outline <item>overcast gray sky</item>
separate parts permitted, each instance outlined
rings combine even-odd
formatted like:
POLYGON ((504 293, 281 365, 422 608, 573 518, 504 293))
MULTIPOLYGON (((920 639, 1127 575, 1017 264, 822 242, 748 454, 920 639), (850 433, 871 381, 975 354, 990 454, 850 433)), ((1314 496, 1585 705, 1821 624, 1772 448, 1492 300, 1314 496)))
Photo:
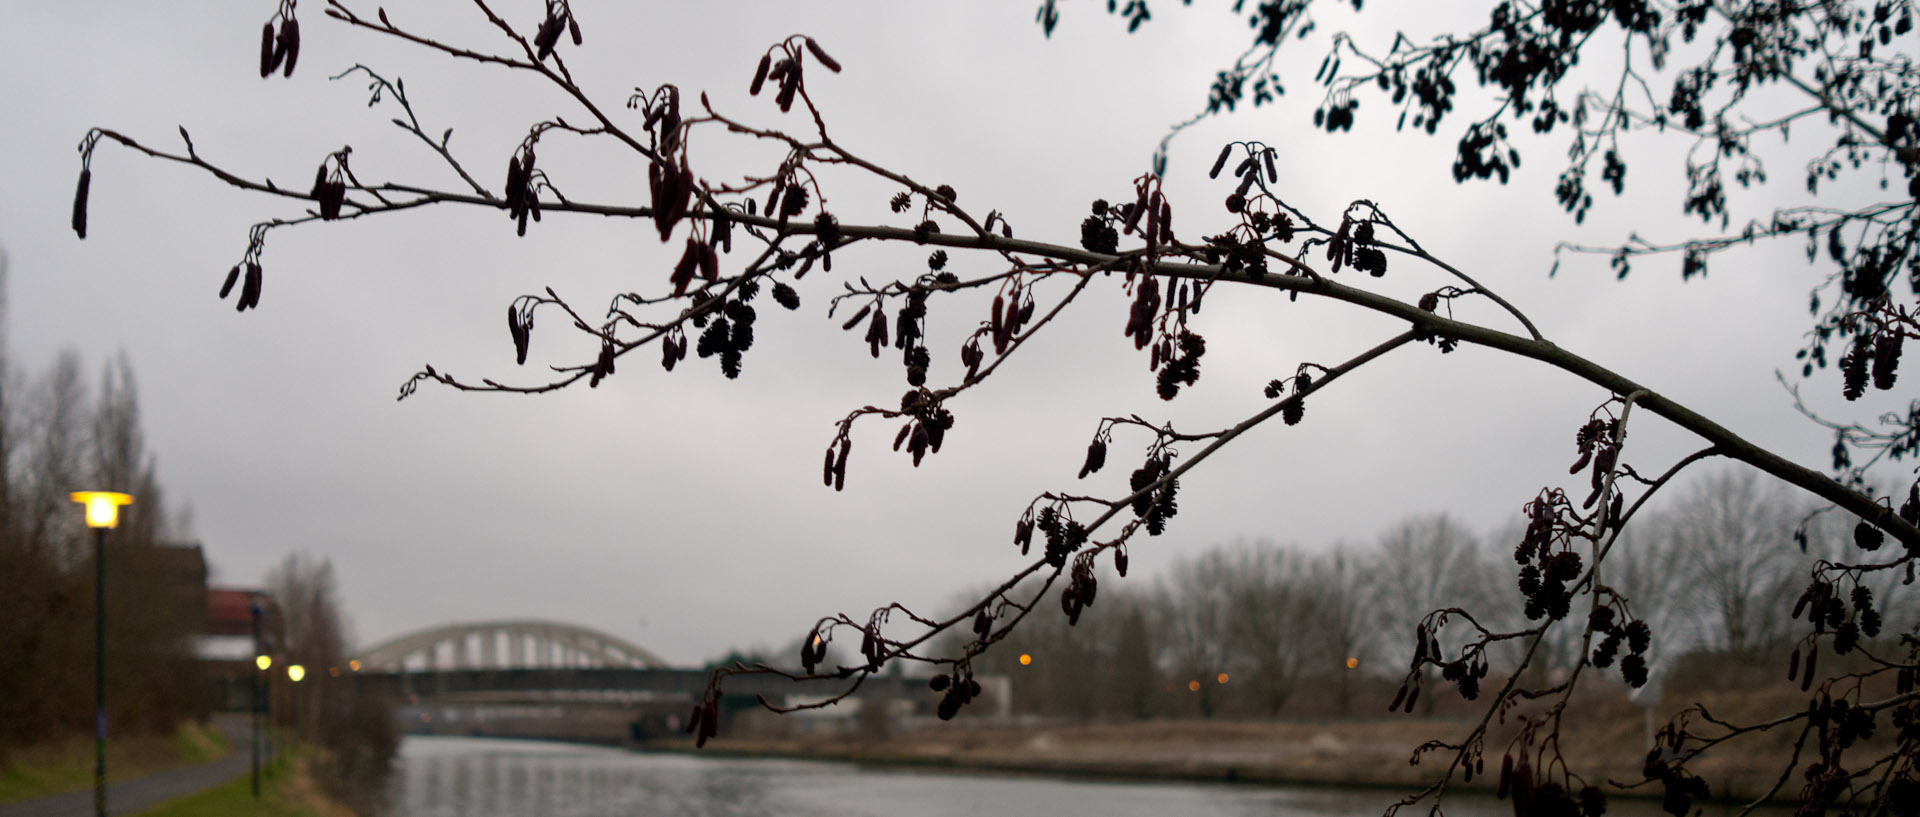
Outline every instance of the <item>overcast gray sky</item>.
MULTIPOLYGON (((1127 312, 1116 279, 963 401, 945 450, 916 470, 885 450, 892 426, 863 426, 843 494, 820 487, 819 464, 835 420, 863 404, 893 404, 904 387, 896 358, 874 359, 824 311, 841 279, 917 274, 923 255, 909 249, 842 253, 833 273, 808 276, 799 313, 767 310, 738 382, 697 357, 669 376, 642 352, 599 388, 535 397, 460 394, 434 387, 396 404, 396 388, 425 362, 466 377, 532 382, 536 365, 578 363, 591 352, 545 312, 528 369, 516 369, 500 312, 513 297, 549 286, 591 310, 619 291, 661 292, 677 252, 644 223, 550 217, 521 240, 498 211, 449 207, 272 232, 260 310, 239 315, 215 293, 256 221, 301 210, 105 143, 94 154, 90 238, 79 242, 67 226, 81 135, 96 124, 172 150, 184 125, 202 155, 234 171, 304 189, 323 154, 350 144, 358 178, 457 188, 460 181, 389 121, 397 106, 368 107, 364 80, 326 78, 359 62, 404 80, 427 130, 454 127, 452 148, 486 186, 534 120, 581 113, 552 89, 497 68, 457 63, 328 20, 318 0, 301 7, 303 54, 293 79, 257 77, 257 37, 272 2, 12 2, 0 27, 1 243, 10 258, 8 340, 15 365, 35 371, 68 346, 96 364, 124 348, 136 368, 149 443, 173 500, 188 503, 220 584, 250 585, 292 551, 331 558, 361 644, 445 621, 514 617, 567 619, 628 637, 679 663, 799 637, 816 616, 896 601, 928 611, 1023 564, 1009 537, 1025 502, 1046 489, 1121 492, 1146 438, 1121 432, 1104 473, 1080 487, 1073 479, 1099 417, 1134 413, 1196 432, 1226 426, 1262 407, 1261 385, 1307 361, 1331 365, 1402 328, 1349 307, 1244 292, 1211 299, 1195 327, 1210 340, 1201 382, 1171 404, 1158 400, 1146 361, 1121 335, 1127 312)), ((1075 4, 1050 42, 1032 22, 1035 0, 956 3, 575 3, 587 45, 565 51, 577 78, 611 110, 635 87, 671 81, 737 118, 804 131, 805 121, 745 92, 762 49, 792 32, 815 35, 847 70, 809 79, 835 137, 861 155, 929 184, 951 183, 975 213, 1002 210, 1022 237, 1074 244, 1090 199, 1124 197, 1167 125, 1193 113, 1213 72, 1244 44, 1246 26, 1219 9, 1166 7, 1134 37, 1092 4, 1075 4)), ((1723 258, 1705 280, 1680 286, 1676 260, 1644 261, 1620 284, 1602 258, 1574 259, 1549 281, 1554 241, 1670 240, 1700 233, 1679 215, 1680 141, 1636 141, 1628 198, 1602 199, 1580 229, 1551 203, 1564 141, 1524 139, 1528 162, 1510 185, 1454 185, 1451 137, 1393 136, 1390 115, 1368 98, 1353 133, 1333 138, 1310 128, 1319 38, 1283 60, 1290 93, 1277 105, 1206 122, 1175 141, 1169 185, 1183 239, 1221 228, 1229 185, 1203 175, 1223 141, 1258 138, 1280 147, 1281 187, 1295 204, 1332 220, 1349 199, 1373 198, 1431 250, 1501 291, 1558 343, 1644 382, 1800 462, 1824 468, 1831 436, 1796 416, 1772 371, 1791 365, 1816 269, 1789 243, 1723 258)), ((1312 400, 1302 425, 1265 427, 1189 476, 1168 534, 1131 549, 1144 577, 1184 553, 1241 537, 1319 546, 1368 539, 1404 515, 1447 509, 1482 531, 1508 524, 1541 486, 1566 482, 1574 431, 1607 395, 1542 366, 1470 347, 1446 357, 1426 346, 1404 350, 1312 400)), ((554 135, 541 142, 540 164, 572 199, 646 204, 644 164, 605 145, 554 135)), ((466 2, 393 3, 393 22, 491 51, 505 46, 466 2)), ((956 379, 958 340, 987 312, 984 300, 958 297, 931 306, 935 384, 956 379)), ((766 171, 778 156, 706 129, 694 133, 695 171, 712 179, 766 171)), ((828 177, 828 196, 842 221, 894 224, 884 186, 828 177)), ((1628 460, 1655 472, 1697 445, 1650 416, 1634 427, 1628 460)), ((1736 198, 1736 222, 1802 198, 1800 160, 1775 152, 1775 186, 1736 198)), ((1380 0, 1359 21, 1329 4, 1320 31, 1406 21, 1422 3, 1380 0)), ((1399 261, 1377 289, 1408 298, 1443 284, 1443 273, 1399 261)), ((501 12, 530 31, 542 8, 535 0, 498 0, 501 12)), ((993 272, 992 259, 955 256, 962 274, 993 272)), ((1488 306, 1467 305, 1461 315, 1508 327, 1488 306)), ((1883 195, 1863 187, 1828 199, 1840 205, 1883 195)), ((1831 408, 1839 387, 1825 380, 1810 391, 1831 408)))

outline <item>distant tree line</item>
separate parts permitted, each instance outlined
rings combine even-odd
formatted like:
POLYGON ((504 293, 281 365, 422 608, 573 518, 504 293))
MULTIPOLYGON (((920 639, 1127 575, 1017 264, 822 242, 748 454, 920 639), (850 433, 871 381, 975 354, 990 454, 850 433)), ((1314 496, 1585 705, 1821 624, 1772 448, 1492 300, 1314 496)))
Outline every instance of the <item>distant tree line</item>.
MULTIPOLYGON (((1218 546, 1186 556, 1146 589, 1137 583, 1101 582, 1093 605, 1073 625, 1062 615, 1032 615, 1001 649, 976 658, 978 671, 1012 677, 1015 712, 1078 719, 1319 716, 1384 713, 1391 693, 1412 660, 1414 628, 1429 611, 1447 607, 1499 612, 1486 625, 1509 631, 1527 626, 1522 594, 1515 585, 1513 549, 1523 538, 1517 529, 1478 535, 1445 513, 1402 519, 1371 541, 1312 548, 1263 540, 1218 546)), ((1624 538, 1607 561, 1607 582, 1636 600, 1635 612, 1664 637, 1649 656, 1650 672, 1718 686, 1772 682, 1797 635, 1788 615, 1818 558, 1838 559, 1850 543, 1848 524, 1751 471, 1727 470, 1708 475, 1624 538)), ((1888 625, 1865 639, 1887 641, 1920 618, 1920 593, 1894 576, 1869 587, 1888 625)), ((1579 656, 1578 630, 1543 645, 1547 656, 1529 671, 1547 673, 1573 666, 1579 656)), ((1420 709, 1460 704, 1457 696, 1426 695, 1420 709)), ((1493 673, 1517 664, 1517 657, 1495 655, 1493 673)))
MULTIPOLYGON (((124 352, 101 365, 96 388, 90 389, 85 365, 76 351, 63 351, 44 370, 26 370, 10 359, 0 330, 0 755, 10 748, 92 731, 94 699, 94 550, 80 507, 68 498, 74 490, 114 490, 134 496, 107 542, 107 693, 109 722, 115 734, 169 730, 181 720, 199 715, 205 704, 191 642, 206 613, 196 576, 181 575, 184 566, 155 546, 179 540, 184 525, 168 511, 152 453, 145 447, 133 367, 124 352)), ((0 284, 4 283, 4 258, 0 256, 0 284)))
POLYGON ((330 797, 360 814, 373 814, 378 807, 385 777, 400 740, 391 701, 354 683, 348 653, 351 633, 341 607, 334 570, 328 559, 297 553, 289 555, 267 574, 264 588, 275 601, 278 618, 274 628, 275 648, 283 662, 303 665, 307 675, 299 684, 281 686, 275 705, 275 720, 305 744, 316 747, 315 779, 330 797))

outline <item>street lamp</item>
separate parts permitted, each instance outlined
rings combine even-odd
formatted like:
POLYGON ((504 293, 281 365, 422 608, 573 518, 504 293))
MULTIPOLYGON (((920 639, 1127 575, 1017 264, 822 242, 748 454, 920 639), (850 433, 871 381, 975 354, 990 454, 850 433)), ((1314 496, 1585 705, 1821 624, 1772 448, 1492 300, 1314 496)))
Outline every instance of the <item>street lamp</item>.
POLYGON ((105 579, 104 552, 106 532, 117 525, 118 506, 132 504, 132 497, 122 493, 88 491, 69 494, 72 500, 85 506, 86 524, 95 531, 96 593, 96 752, 94 801, 96 817, 107 817, 105 743, 107 728, 105 701, 105 579))
POLYGON ((263 640, 262 625, 265 611, 259 596, 255 595, 251 600, 250 608, 253 642, 257 654, 255 664, 259 671, 252 674, 250 687, 251 725, 251 793, 256 800, 260 797, 261 785, 261 721, 263 716, 262 693, 262 678, 270 667, 272 662, 271 656, 266 653, 263 640))
MULTIPOLYGON (((302 707, 300 702, 301 694, 295 689, 290 689, 289 694, 289 703, 293 735, 297 740, 305 737, 305 725, 302 719, 302 707)), ((287 667, 287 675, 291 682, 296 685, 306 677, 306 670, 302 664, 292 664, 287 667)))

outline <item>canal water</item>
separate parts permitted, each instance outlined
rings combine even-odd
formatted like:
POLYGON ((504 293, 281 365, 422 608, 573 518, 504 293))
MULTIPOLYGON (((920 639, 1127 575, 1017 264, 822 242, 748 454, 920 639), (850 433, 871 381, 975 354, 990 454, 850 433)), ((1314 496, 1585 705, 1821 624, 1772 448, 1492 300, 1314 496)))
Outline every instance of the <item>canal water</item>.
MULTIPOLYGON (((1404 791, 1348 790, 1219 783, 1124 782, 880 769, 844 763, 639 753, 600 747, 530 741, 416 736, 404 740, 390 784, 386 817, 623 817, 638 815, 705 817, 1011 817, 1015 815, 1127 817, 1300 817, 1377 815, 1404 791)), ((1512 815, 1512 804, 1483 796, 1448 796, 1445 813, 1459 817, 1512 815)), ((1610 803, 1609 815, 1660 815, 1656 803, 1610 803)), ((1402 813, 1425 815, 1424 807, 1402 813)))

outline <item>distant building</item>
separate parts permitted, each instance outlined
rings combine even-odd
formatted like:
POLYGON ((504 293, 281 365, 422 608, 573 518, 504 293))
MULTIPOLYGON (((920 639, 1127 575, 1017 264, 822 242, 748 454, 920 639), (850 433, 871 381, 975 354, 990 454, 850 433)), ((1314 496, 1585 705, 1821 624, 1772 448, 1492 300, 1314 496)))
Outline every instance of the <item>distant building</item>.
POLYGON ((194 641, 194 653, 200 662, 208 691, 208 706, 214 710, 247 710, 250 705, 252 675, 256 672, 255 659, 264 650, 270 650, 271 635, 280 618, 273 597, 263 590, 246 588, 212 588, 205 591, 204 623, 194 641), (256 600, 261 606, 260 630, 256 634, 253 610, 256 600))

